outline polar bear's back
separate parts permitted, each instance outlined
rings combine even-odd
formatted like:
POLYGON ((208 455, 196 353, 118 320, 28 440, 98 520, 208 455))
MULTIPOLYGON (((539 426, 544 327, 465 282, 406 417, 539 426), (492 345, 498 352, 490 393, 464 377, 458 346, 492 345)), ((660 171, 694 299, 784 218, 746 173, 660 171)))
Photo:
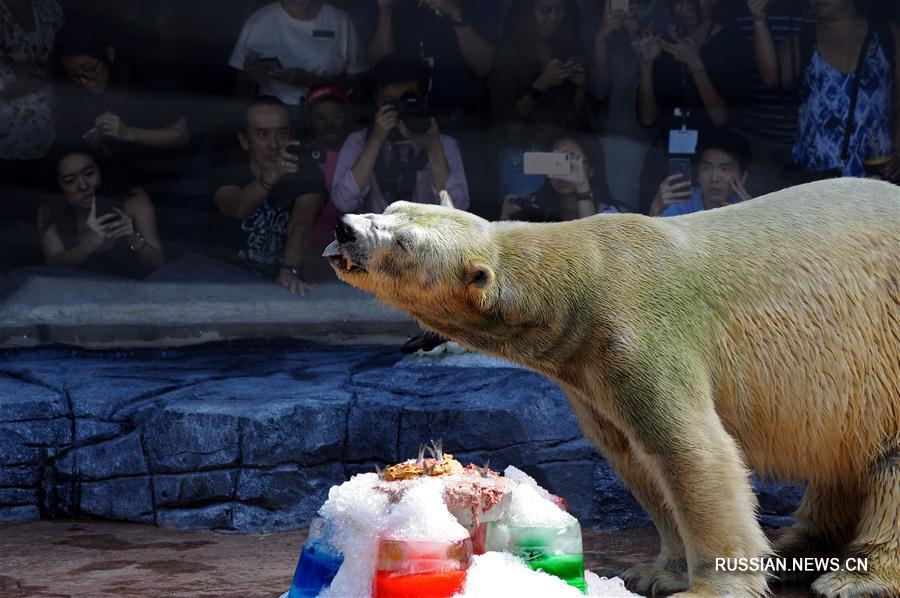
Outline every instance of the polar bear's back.
POLYGON ((674 219, 669 224, 687 237, 691 267, 704 284, 721 322, 710 345, 710 358, 720 375, 716 402, 722 421, 739 439, 750 463, 783 477, 831 479, 859 475, 887 439, 900 433, 900 188, 886 183, 855 179, 837 179, 794 187, 735 206, 674 219))
POLYGON ((882 182, 863 179, 842 178, 815 182, 785 189, 733 206, 667 219, 703 236, 715 234, 719 241, 727 238, 744 245, 750 250, 757 250, 773 243, 796 242, 799 238, 815 239, 828 237, 836 233, 852 243, 854 227, 860 227, 870 232, 891 236, 896 239, 900 233, 900 187, 882 182))

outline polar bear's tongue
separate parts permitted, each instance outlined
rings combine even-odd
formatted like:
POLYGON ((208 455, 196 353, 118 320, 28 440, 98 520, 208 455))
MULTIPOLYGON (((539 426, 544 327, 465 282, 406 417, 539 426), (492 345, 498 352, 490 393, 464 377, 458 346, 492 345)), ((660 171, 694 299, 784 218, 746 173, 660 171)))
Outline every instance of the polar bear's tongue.
POLYGON ((325 249, 322 255, 324 257, 331 257, 342 256, 343 253, 337 240, 330 243, 325 249))

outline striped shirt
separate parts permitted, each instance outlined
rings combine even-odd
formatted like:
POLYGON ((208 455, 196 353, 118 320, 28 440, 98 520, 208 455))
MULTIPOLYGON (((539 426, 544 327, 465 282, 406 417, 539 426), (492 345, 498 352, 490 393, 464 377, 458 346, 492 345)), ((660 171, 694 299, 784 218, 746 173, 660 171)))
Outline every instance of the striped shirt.
MULTIPOLYGON (((788 145, 793 143, 797 130, 798 101, 794 91, 767 87, 760 78, 754 48, 753 18, 744 4, 735 21, 735 29, 745 38, 745 47, 749 53, 746 95, 742 105, 736 112, 734 119, 736 128, 747 135, 773 143, 788 145)), ((770 7, 767 20, 776 48, 785 40, 798 33, 803 26, 815 22, 814 16, 797 6, 793 11, 782 3, 770 7)))

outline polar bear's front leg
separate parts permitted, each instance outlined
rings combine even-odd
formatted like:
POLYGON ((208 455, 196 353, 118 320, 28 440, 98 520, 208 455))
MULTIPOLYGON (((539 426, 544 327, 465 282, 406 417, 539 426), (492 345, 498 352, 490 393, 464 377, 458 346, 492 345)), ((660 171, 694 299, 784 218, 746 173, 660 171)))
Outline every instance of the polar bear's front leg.
POLYGON ((688 588, 687 570, 684 549, 673 515, 666 505, 661 491, 653 482, 644 464, 638 459, 628 438, 614 423, 599 413, 593 401, 582 393, 564 386, 565 392, 586 436, 594 445, 625 486, 649 515, 653 521, 660 539, 660 552, 653 563, 634 564, 619 575, 631 591, 647 595, 674 593, 688 588))
POLYGON ((767 575, 759 571, 728 571, 726 566, 717 568, 717 559, 746 559, 746 564, 770 554, 770 545, 756 519, 757 502, 749 480, 749 472, 743 463, 736 443, 726 432, 714 410, 711 400, 698 391, 695 397, 675 397, 670 392, 674 386, 660 392, 627 397, 624 406, 625 416, 632 425, 636 448, 656 479, 672 511, 685 548, 690 584, 689 591, 676 596, 764 596, 767 592, 767 575))

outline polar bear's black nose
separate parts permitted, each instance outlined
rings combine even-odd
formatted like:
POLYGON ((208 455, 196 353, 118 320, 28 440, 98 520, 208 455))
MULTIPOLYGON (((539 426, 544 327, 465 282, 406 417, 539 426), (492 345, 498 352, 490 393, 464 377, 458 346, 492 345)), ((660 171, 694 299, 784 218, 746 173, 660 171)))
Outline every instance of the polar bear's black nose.
POLYGON ((343 243, 352 242, 356 240, 355 235, 351 226, 345 222, 343 218, 342 218, 337 225, 335 231, 336 238, 338 242, 343 243))

